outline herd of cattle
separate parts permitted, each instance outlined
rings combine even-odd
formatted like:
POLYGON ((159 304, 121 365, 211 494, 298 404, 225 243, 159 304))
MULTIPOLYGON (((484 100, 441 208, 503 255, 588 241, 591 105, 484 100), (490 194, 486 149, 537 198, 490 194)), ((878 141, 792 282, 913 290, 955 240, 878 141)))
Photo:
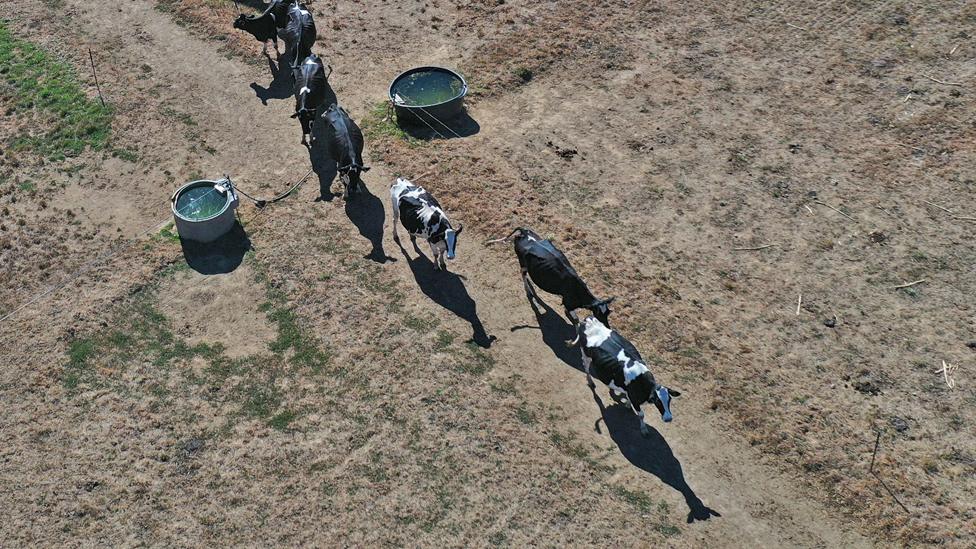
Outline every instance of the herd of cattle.
MULTIPOLYGON (((671 421, 670 401, 680 393, 656 382, 638 351, 627 339, 609 327, 610 304, 614 298, 599 299, 592 293, 565 256, 552 242, 525 228, 517 228, 507 236, 488 243, 512 242, 519 262, 526 296, 535 314, 540 314, 536 303, 545 305, 537 295, 532 282, 547 292, 561 296, 564 309, 576 332, 576 338, 566 345, 573 346, 579 344, 589 386, 594 387, 591 372, 630 405, 639 418, 641 433, 648 433, 641 405, 653 403, 666 423, 671 421), (593 314, 581 322, 575 311, 582 308, 593 314)), ((277 38, 284 40, 291 64, 296 102, 294 118, 298 118, 302 129, 302 145, 315 146, 313 126, 326 98, 331 67, 326 68, 319 57, 310 51, 316 40, 316 29, 311 12, 297 0, 272 0, 261 15, 240 15, 232 25, 249 33, 264 44, 263 53, 267 56, 267 41, 272 41, 280 61, 277 38)), ((393 239, 398 242, 397 221, 401 222, 416 247, 416 237, 422 236, 429 244, 435 269, 447 269, 445 259, 454 259, 463 225, 454 226, 441 206, 428 191, 404 178, 397 178, 391 187, 393 239)), ((369 169, 363 163, 364 138, 360 129, 342 107, 333 102, 320 115, 326 122, 329 149, 344 187, 344 198, 362 189, 361 174, 369 169)))

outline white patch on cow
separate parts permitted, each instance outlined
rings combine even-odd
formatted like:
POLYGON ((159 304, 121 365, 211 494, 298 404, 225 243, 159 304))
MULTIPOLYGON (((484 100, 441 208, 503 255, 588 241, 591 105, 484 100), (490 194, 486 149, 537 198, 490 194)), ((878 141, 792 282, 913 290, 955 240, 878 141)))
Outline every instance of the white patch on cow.
POLYGON ((311 91, 307 86, 303 86, 300 90, 298 95, 302 95, 311 91))
POLYGON ((612 379, 608 385, 608 386, 614 393, 625 398, 626 400, 626 393, 625 389, 618 387, 612 379))
POLYGON ((316 64, 314 60, 310 59, 306 59, 304 63, 307 65, 314 65, 316 64))
POLYGON ((612 331, 601 323, 601 322, 593 317, 588 317, 585 322, 584 333, 586 337, 586 347, 598 347, 603 344, 606 340, 610 338, 612 331))
POLYGON ((629 385, 632 381, 644 373, 649 371, 646 365, 638 361, 630 359, 622 349, 621 349, 616 357, 623 367, 625 381, 625 385, 629 385))

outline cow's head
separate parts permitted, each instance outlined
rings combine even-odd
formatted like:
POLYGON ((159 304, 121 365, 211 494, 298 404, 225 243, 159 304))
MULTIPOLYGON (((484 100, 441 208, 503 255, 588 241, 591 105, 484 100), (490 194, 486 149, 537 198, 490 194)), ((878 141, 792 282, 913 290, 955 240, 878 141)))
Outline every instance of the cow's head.
POLYGON ((672 398, 678 397, 682 393, 659 384, 655 384, 654 393, 651 399, 661 415, 664 422, 671 422, 673 418, 670 407, 672 398))
POLYGON ((608 317, 611 312, 609 305, 614 301, 615 297, 611 297, 607 299, 595 301, 589 308, 594 316, 605 325, 609 327, 608 317))
POLYGON ((446 246, 446 254, 447 258, 452 260, 455 258, 457 245, 457 239, 463 229, 463 224, 459 224, 458 229, 449 228, 445 233, 445 237, 444 241, 446 246))
POLYGON ((233 23, 233 28, 238 29, 244 29, 245 22, 247 21, 247 16, 243 14, 240 14, 233 23))

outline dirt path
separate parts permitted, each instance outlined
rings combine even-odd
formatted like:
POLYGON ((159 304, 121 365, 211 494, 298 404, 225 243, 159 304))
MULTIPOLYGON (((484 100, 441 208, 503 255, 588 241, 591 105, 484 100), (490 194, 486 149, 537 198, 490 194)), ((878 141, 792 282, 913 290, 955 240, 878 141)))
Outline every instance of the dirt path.
MULTIPOLYGON (((637 434, 635 418, 609 415, 593 429, 601 414, 580 372, 574 369, 578 357, 560 346, 567 329, 565 322, 553 313, 544 316, 541 330, 522 294, 514 259, 509 250, 487 249, 478 244, 489 236, 478 232, 476 220, 469 220, 453 270, 464 277, 466 290, 477 305, 476 314, 490 335, 498 336, 490 352, 499 360, 493 375, 520 374, 536 396, 567 412, 572 427, 583 440, 614 451, 611 459, 630 486, 669 502, 680 523, 690 512, 707 516, 706 505, 722 515, 687 527, 678 544, 690 546, 866 546, 870 544, 809 498, 798 481, 760 464, 758 454, 743 441, 712 427, 714 415, 692 387, 682 387, 685 396, 675 404, 676 422, 665 427, 651 420, 660 433, 645 440, 637 434)), ((289 119, 291 100, 273 100, 263 107, 249 83, 267 81, 268 72, 218 55, 214 44, 196 38, 144 0, 112 4, 69 1, 78 14, 74 21, 100 40, 117 43, 136 68, 141 62, 153 65, 156 76, 180 94, 182 109, 197 117, 208 140, 217 150, 210 166, 230 171, 248 189, 270 182, 288 182, 306 171, 310 159, 299 143, 298 127, 289 119)), ((314 217, 344 215, 341 201, 315 202, 318 193, 314 180, 297 196, 270 212, 298 238, 315 238, 308 230, 314 217)), ((412 289, 409 300, 432 311, 460 333, 470 333, 470 324, 446 309, 450 303, 435 304, 417 287, 414 276, 389 235, 389 220, 385 220, 383 248, 400 260, 385 264, 385 273, 412 289)), ((387 208, 387 189, 396 167, 373 162, 367 184, 387 208)), ((373 103, 380 93, 371 86, 337 88, 343 103, 355 106, 373 103)), ((366 254, 370 245, 349 222, 348 238, 366 254)), ((252 235, 260 257, 262 248, 276 246, 261 233, 252 235)), ((495 106, 488 102, 475 113, 489 119, 495 106)), ((611 404, 603 388, 597 391, 604 404, 611 404)), ((437 181, 422 181, 436 193, 437 181)))

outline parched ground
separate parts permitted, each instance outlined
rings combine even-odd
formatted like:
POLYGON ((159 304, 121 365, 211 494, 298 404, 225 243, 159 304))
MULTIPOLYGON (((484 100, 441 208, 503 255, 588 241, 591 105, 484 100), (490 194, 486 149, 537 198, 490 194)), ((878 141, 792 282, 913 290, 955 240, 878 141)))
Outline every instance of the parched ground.
MULTIPOLYGON (((325 163, 299 146, 287 77, 259 55, 259 44, 230 28, 234 3, 197 0, 136 0, 105 5, 68 0, 14 3, 9 28, 75 68, 93 101, 86 47, 93 46, 102 89, 114 113, 107 145, 62 160, 27 151, 0 155, 1 315, 63 281, 71 282, 0 324, 4 356, 0 387, 6 420, 0 426, 0 533, 9 544, 472 545, 864 546, 974 543, 976 463, 972 377, 974 342, 974 83, 973 6, 956 2, 830 2, 818 5, 622 2, 314 2, 320 51, 335 69, 330 81, 339 99, 366 130, 370 194, 347 203, 321 191, 332 180, 325 163), (617 296, 612 320, 648 357, 658 378, 681 390, 673 422, 642 439, 631 411, 586 388, 577 354, 561 345, 570 328, 555 310, 537 318, 525 302, 512 251, 480 244, 524 224, 557 241, 598 294, 617 296), (286 190, 311 163, 319 172, 297 194, 262 211, 243 205, 244 233, 227 239, 221 265, 182 248, 166 228, 168 194, 181 181, 228 172, 246 190, 267 196, 286 190), (429 62, 459 67, 471 83, 468 138, 424 140, 405 138, 386 121, 382 103, 387 82, 403 68, 429 62), (387 187, 396 173, 420 179, 465 226, 452 274, 434 273, 425 258, 389 238, 387 187), (938 370, 943 360, 958 366, 951 390, 938 370)), ((49 124, 19 110, 0 125, 6 141, 49 124)))

